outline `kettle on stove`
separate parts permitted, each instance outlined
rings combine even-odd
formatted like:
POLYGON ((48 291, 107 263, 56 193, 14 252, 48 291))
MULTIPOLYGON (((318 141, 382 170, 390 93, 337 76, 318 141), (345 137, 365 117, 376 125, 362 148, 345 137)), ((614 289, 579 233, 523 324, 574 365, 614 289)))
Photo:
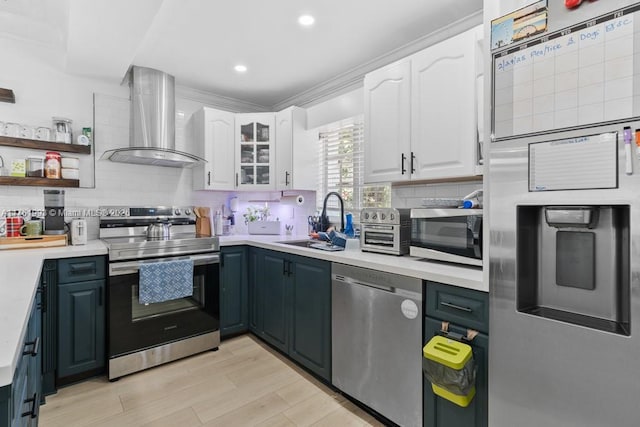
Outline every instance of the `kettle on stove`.
POLYGON ((85 219, 72 219, 70 228, 71 238, 71 245, 83 245, 87 243, 87 225, 85 219))

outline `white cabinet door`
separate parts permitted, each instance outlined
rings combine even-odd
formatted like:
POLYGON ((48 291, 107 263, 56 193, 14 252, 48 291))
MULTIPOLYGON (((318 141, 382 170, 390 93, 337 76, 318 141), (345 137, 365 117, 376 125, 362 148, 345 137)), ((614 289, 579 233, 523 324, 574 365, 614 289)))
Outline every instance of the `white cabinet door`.
POLYGON ((274 175, 275 155, 275 113, 256 113, 252 114, 235 114, 236 128, 236 188, 246 190, 274 190, 276 179, 274 175))
POLYGON ((318 154, 317 133, 306 132, 306 111, 297 107, 290 107, 276 114, 276 142, 277 146, 276 155, 276 190, 316 190, 318 173, 318 154), (312 139, 314 134, 316 139, 312 139))
POLYGON ((203 165, 197 166, 193 171, 193 189, 198 190, 234 190, 234 184, 234 114, 205 107, 193 114, 191 126, 195 144, 197 148, 197 155, 208 161, 203 165))
POLYGON ((410 123, 411 93, 411 65, 409 60, 403 60, 365 75, 364 83, 365 139, 365 168, 364 179, 365 183, 386 182, 408 180, 410 176, 410 157, 411 132, 410 123))
POLYGON ((426 49, 411 57, 412 100, 411 111, 411 137, 414 171, 411 179, 436 179, 469 176, 475 175, 477 155, 476 74, 475 66, 476 62, 475 51, 477 30, 473 29, 426 49))
POLYGON ((292 179, 293 171, 293 113, 291 109, 287 109, 276 113, 276 130, 278 150, 276 156, 276 190, 280 191, 293 189, 292 179))

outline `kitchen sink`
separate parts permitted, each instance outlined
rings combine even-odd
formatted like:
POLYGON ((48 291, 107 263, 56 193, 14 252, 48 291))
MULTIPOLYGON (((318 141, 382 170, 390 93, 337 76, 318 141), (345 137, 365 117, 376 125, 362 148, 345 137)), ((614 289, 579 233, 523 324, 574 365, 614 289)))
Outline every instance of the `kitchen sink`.
POLYGON ((342 251, 346 248, 337 246, 333 246, 327 242, 323 242, 318 240, 299 240, 297 241, 285 241, 275 242, 278 243, 301 247, 305 247, 333 252, 338 251, 342 251))
POLYGON ((317 240, 312 240, 306 239, 308 240, 299 240, 285 241, 275 242, 277 243, 295 246, 302 247, 311 247, 312 244, 320 242, 317 240))

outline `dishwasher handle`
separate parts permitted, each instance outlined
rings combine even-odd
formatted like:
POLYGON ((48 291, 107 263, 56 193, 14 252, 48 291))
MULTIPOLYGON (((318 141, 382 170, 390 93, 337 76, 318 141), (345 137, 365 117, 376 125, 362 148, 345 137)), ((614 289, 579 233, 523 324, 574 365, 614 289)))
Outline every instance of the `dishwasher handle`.
POLYGON ((387 292, 391 293, 395 293, 395 288, 389 286, 374 284, 369 282, 359 281, 351 277, 337 274, 333 274, 332 277, 334 281, 344 283, 348 285, 358 285, 368 287, 387 292))

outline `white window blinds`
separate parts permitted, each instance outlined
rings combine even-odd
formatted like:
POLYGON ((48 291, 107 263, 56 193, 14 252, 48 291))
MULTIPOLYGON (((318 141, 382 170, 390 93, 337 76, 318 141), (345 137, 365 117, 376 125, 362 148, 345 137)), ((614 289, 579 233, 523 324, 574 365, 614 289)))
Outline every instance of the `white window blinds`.
MULTIPOLYGON (((317 203, 318 209, 322 208, 324 197, 330 192, 334 191, 340 194, 345 204, 345 210, 353 213, 355 222, 358 221, 360 209, 364 207, 385 207, 390 206, 390 185, 364 186, 363 180, 364 168, 364 132, 363 117, 359 116, 352 119, 343 121, 330 126, 324 131, 319 133, 319 148, 320 152, 319 177, 317 196, 317 203)), ((339 209, 338 199, 333 197, 328 200, 328 207, 335 210, 339 209)))

